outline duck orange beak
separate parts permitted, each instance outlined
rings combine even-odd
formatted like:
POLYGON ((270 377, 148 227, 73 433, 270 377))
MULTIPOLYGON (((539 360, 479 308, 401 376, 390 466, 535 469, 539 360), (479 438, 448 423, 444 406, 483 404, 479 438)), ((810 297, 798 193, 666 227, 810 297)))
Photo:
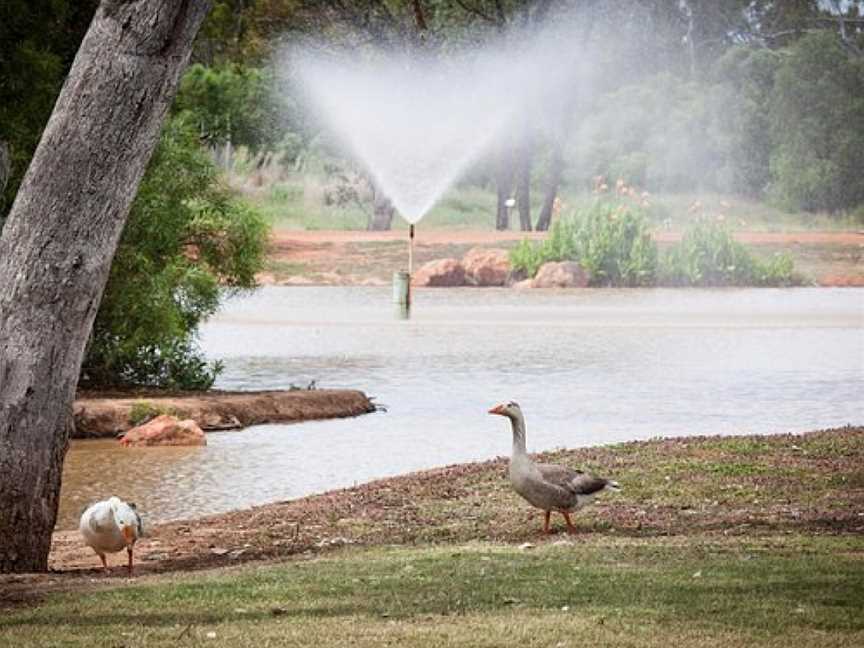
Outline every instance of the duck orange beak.
POLYGON ((504 405, 500 404, 488 410, 489 415, 490 414, 501 415, 505 415, 504 410, 504 405))

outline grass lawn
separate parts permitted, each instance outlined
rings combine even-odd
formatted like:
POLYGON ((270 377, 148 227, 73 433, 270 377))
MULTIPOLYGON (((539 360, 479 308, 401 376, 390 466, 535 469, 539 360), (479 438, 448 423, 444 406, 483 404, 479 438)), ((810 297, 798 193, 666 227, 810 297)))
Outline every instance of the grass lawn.
POLYGON ((194 563, 188 555, 142 565, 142 575, 133 580, 81 572, 41 577, 64 586, 0 603, 0 646, 383 646, 779 646, 864 646, 864 428, 849 427, 804 435, 671 439, 546 453, 542 458, 612 474, 625 488, 578 515, 579 535, 564 535, 558 518, 554 536, 538 536, 542 517, 516 498, 505 481, 503 460, 442 468, 302 499, 153 529, 161 552, 181 551, 192 529, 203 562, 194 563), (230 567, 228 558, 210 555, 207 546, 246 547, 245 564, 230 567))
POLYGON ((861 542, 848 538, 792 536, 754 542, 698 538, 639 541, 611 539, 564 540, 530 549, 486 543, 424 548, 379 548, 341 551, 329 557, 263 567, 245 567, 213 573, 159 579, 105 591, 54 595, 38 608, 12 611, 0 619, 0 637, 11 646, 107 645, 118 646, 191 645, 234 646, 238 645, 563 646, 583 645, 654 646, 686 645, 849 646, 864 644, 864 563, 861 542))

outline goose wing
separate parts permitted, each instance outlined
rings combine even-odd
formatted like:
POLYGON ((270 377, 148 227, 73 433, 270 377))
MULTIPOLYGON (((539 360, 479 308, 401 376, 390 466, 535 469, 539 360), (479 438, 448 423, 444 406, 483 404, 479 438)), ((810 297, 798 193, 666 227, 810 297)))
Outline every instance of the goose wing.
POLYGON ((574 495, 584 496, 596 493, 613 484, 607 480, 578 470, 574 470, 557 464, 536 464, 544 480, 566 490, 574 495))
POLYGON ((82 515, 80 527, 82 531, 86 530, 97 536, 111 533, 116 530, 116 526, 110 513, 110 504, 106 501, 100 501, 87 508, 82 515))
POLYGON ((140 537, 144 535, 144 530, 143 521, 140 514, 138 513, 137 506, 133 503, 129 503, 129 507, 132 509, 136 522, 137 537, 140 537))

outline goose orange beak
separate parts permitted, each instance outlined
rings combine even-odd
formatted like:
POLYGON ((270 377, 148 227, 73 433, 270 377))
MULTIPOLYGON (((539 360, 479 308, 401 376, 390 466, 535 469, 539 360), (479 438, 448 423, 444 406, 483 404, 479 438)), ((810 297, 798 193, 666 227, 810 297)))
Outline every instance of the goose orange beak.
POLYGON ((499 404, 489 410, 488 411, 489 414, 504 415, 504 406, 499 404))

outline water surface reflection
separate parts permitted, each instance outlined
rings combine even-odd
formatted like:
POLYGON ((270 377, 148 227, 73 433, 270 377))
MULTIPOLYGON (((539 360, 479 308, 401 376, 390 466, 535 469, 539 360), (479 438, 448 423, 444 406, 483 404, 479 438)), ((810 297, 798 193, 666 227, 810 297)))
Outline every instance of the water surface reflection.
POLYGON ((793 432, 864 421, 864 289, 531 291, 444 289, 417 292, 411 321, 394 318, 388 288, 267 288, 231 303, 203 329, 202 343, 209 357, 224 359, 226 369, 217 386, 228 389, 281 388, 315 379, 323 386, 361 388, 389 407, 388 412, 354 419, 293 425, 263 425, 240 432, 210 433, 207 448, 128 450, 106 441, 74 443, 67 459, 61 506, 61 525, 68 528, 86 503, 111 491, 138 502, 153 521, 195 516, 293 497, 425 467, 508 454, 509 434, 504 421, 484 414, 493 402, 518 399, 527 413, 530 449, 594 444, 663 435, 793 432))

